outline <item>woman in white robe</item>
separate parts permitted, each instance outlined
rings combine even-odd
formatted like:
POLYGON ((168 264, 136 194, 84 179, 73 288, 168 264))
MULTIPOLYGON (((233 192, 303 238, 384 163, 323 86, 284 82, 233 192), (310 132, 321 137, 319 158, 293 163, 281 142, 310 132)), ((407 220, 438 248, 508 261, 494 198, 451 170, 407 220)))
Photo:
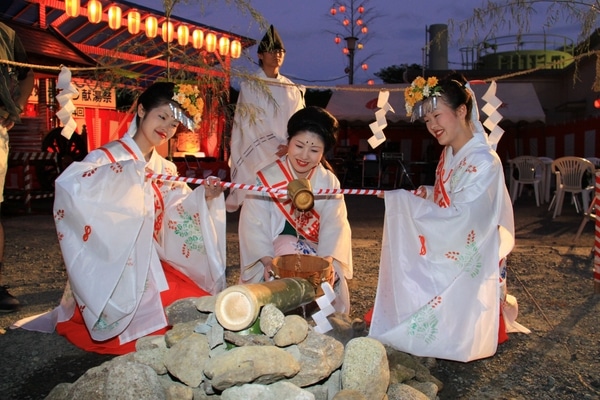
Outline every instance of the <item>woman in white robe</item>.
POLYGON ((487 136, 477 118, 477 107, 473 93, 462 76, 455 74, 439 82, 433 77, 426 81, 418 77, 406 94, 408 109, 423 118, 430 133, 445 147, 439 159, 434 187, 420 187, 415 193, 404 190, 389 191, 384 194, 386 207, 379 280, 369 335, 399 350, 419 356, 428 356, 465 362, 494 355, 498 343, 508 338, 500 307, 513 308, 507 313, 513 317, 506 326, 510 330, 529 331, 516 323, 516 302, 513 297, 507 298, 504 281, 506 274, 505 259, 514 245, 514 226, 512 206, 506 187, 501 160, 487 142, 487 136), (412 94, 420 91, 426 99, 413 110, 412 94))
POLYGON ((154 148, 172 138, 181 122, 191 128, 194 109, 186 114, 174 96, 181 87, 162 81, 151 86, 139 97, 136 117, 124 137, 93 151, 81 162, 72 163, 57 179, 54 215, 58 236, 68 275, 68 284, 59 306, 51 312, 15 324, 27 329, 51 332, 55 329, 79 347, 101 353, 122 354, 135 350, 135 339, 153 333, 162 333, 168 325, 163 308, 179 298, 216 294, 225 287, 225 214, 224 195, 216 177, 192 191, 185 183, 149 179, 147 173, 173 175, 178 171, 175 165, 158 154, 154 148))
MULTIPOLYGON (((314 206, 310 211, 299 212, 286 195, 258 192, 248 192, 241 210, 239 224, 241 283, 254 283, 270 279, 273 268, 272 261, 274 257, 289 254, 308 254, 322 257, 332 262, 336 277, 334 288, 336 295, 333 305, 338 312, 349 313, 350 303, 346 279, 352 279, 353 271, 351 245, 351 232, 347 217, 347 211, 343 195, 315 195, 314 206)), ((312 189, 338 189, 341 185, 334 173, 323 165, 324 155, 335 143, 339 125, 336 119, 324 109, 317 107, 310 107, 297 111, 288 121, 288 153, 274 163, 259 171, 256 185, 285 189, 290 181, 301 178, 309 179, 312 189)))

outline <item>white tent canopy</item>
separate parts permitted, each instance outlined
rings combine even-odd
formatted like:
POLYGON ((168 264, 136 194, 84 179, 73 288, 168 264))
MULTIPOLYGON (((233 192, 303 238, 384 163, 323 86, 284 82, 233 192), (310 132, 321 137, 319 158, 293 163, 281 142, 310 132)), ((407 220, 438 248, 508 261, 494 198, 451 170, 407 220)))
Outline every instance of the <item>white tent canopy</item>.
MULTIPOLYGON (((405 111, 403 90, 410 85, 407 84, 388 84, 384 85, 365 85, 339 86, 334 90, 326 109, 339 120, 371 122, 375 121, 375 113, 377 109, 377 101, 380 90, 390 90, 389 103, 395 112, 387 112, 386 117, 390 122, 409 121, 405 111)), ((503 104, 498 108, 498 112, 503 116, 503 121, 520 122, 518 121, 533 122, 540 121, 545 122, 545 115, 532 83, 526 82, 498 82, 496 95, 503 104)), ((480 109, 486 104, 481 98, 489 88, 489 83, 471 85, 476 95, 480 112, 480 117, 483 121, 486 116, 480 109)))

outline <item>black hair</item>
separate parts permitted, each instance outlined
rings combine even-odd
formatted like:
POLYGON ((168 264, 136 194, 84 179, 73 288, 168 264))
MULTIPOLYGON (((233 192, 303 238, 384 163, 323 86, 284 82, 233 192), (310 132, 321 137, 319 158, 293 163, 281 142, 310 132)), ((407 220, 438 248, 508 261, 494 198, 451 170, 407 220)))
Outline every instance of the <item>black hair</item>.
POLYGON ((288 141, 297 134, 303 131, 309 131, 321 137, 324 144, 324 155, 337 143, 337 136, 339 129, 339 124, 336 118, 323 108, 315 106, 310 106, 299 110, 289 118, 287 125, 288 141))
MULTIPOLYGON (((175 84, 172 82, 155 82, 144 91, 139 97, 137 101, 138 105, 142 105, 145 111, 148 112, 155 108, 156 108, 168 103, 173 102, 174 90, 175 84)), ((140 122, 136 107, 136 122, 139 126, 140 122)))
POLYGON ((441 88, 442 98, 447 105, 454 110, 456 110, 463 104, 466 106, 467 112, 465 117, 467 121, 471 121, 471 115, 473 107, 473 99, 469 91, 466 90, 467 79, 460 73, 453 72, 442 79, 438 83, 441 88))

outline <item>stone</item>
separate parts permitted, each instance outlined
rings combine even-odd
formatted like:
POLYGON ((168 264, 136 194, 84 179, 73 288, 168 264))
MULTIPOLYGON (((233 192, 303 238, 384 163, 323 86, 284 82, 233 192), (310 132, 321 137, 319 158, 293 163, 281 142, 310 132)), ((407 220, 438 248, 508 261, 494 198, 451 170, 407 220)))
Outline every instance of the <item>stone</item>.
POLYGON ((224 390, 230 387, 247 383, 269 384, 285 378, 289 378, 297 374, 300 370, 300 365, 297 360, 285 351, 275 346, 246 346, 232 349, 208 360, 204 369, 204 373, 209 380, 212 387, 218 390, 224 390))
POLYGON ((357 390, 346 389, 340 391, 334 396, 332 400, 370 400, 366 398, 364 394, 357 390))
POLYGON ((294 385, 288 382, 276 382, 269 385, 246 384, 241 386, 236 386, 229 388, 222 392, 221 397, 222 400, 307 400, 316 400, 313 394, 294 385))
POLYGON ((215 311, 216 300, 217 296, 202 296, 204 297, 194 298, 194 302, 197 309, 199 311, 203 313, 214 313, 215 311))
POLYGON ((274 304, 268 304, 262 307, 259 318, 260 329, 267 337, 273 338, 275 334, 279 331, 283 325, 285 316, 274 304))
POLYGON ((58 383, 60 384, 56 385, 44 399, 45 400, 64 400, 68 399, 68 395, 70 391, 70 389, 72 385, 71 383, 58 383))
POLYGON ((130 354, 132 361, 151 367, 157 375, 163 375, 168 372, 166 367, 164 363, 164 359, 167 352, 166 346, 161 348, 160 347, 143 350, 139 350, 135 352, 130 354))
POLYGON ((344 358, 344 346, 337 340, 329 336, 318 333, 310 329, 306 339, 297 345, 286 348, 300 363, 300 372, 288 381, 300 387, 312 385, 325 379, 341 366, 344 358))
POLYGON ((416 374, 415 370, 404 365, 397 363, 389 366, 390 372, 390 383, 403 383, 408 381, 414 378, 416 374))
POLYGON ((167 348, 164 335, 152 335, 150 336, 146 336, 139 338, 136 342, 136 351, 158 348, 167 348))
POLYGON ((436 400, 438 392, 438 386, 434 383, 430 381, 422 382, 412 380, 406 383, 406 384, 423 393, 430 400, 436 400))
POLYGON ((195 333, 195 329, 197 325, 204 322, 197 320, 193 320, 195 321, 191 321, 174 325, 170 330, 165 333, 164 337, 166 344, 169 348, 173 346, 180 341, 195 333))
POLYGON ((297 315, 289 315, 284 317, 284 324, 274 336, 273 339, 276 346, 281 347, 286 347, 293 344, 297 344, 303 341, 307 337, 309 326, 305 319, 297 315))
POLYGON ((204 335, 193 333, 167 350, 164 362, 170 374, 171 374, 184 383, 191 387, 197 387, 203 380, 203 371, 208 358, 209 350, 208 340, 204 335))
POLYGON ((401 383, 391 385, 387 392, 389 400, 428 400, 428 398, 425 394, 410 386, 401 383))
POLYGON ((224 331, 224 340, 238 347, 249 346, 261 346, 274 345, 274 340, 264 335, 258 335, 252 334, 246 335, 242 335, 235 332, 228 331, 224 331))
POLYGON ((357 390, 364 394, 367 399, 372 400, 378 400, 383 399, 386 394, 390 379, 390 375, 387 356, 385 347, 378 341, 367 337, 353 338, 346 346, 342 369, 342 389, 350 389, 357 390))
POLYGON ((166 400, 166 394, 158 379, 158 377, 152 368, 148 366, 134 362, 114 362, 108 371, 104 386, 105 399, 140 400, 166 400))
POLYGON ((198 320, 205 320, 208 315, 197 310, 197 298, 184 298, 174 302, 165 308, 165 313, 169 325, 173 326, 180 323, 198 320))

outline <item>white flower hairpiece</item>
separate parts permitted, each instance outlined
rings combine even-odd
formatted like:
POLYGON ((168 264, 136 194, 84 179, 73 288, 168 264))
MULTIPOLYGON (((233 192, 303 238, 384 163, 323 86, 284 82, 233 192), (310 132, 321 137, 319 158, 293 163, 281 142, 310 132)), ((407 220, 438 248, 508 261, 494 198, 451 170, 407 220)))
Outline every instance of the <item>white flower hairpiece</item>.
POLYGON ((193 130, 200 123, 204 106, 204 101, 200 96, 200 92, 197 86, 188 84, 176 84, 174 88, 174 96, 171 98, 181 106, 181 110, 172 106, 172 110, 175 114, 175 117, 188 129, 193 130))

